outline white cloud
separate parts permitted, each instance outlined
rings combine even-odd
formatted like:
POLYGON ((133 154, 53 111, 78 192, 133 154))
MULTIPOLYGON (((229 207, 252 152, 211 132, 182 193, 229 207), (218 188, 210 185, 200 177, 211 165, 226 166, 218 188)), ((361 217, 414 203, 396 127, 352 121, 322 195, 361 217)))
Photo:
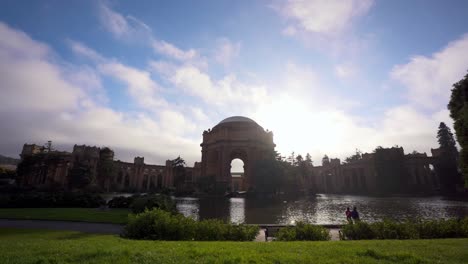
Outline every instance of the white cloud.
MULTIPOLYGON (((112 147, 116 152, 116 158, 131 161, 135 155, 146 155, 146 162, 162 164, 165 160, 180 155, 190 163, 200 159, 199 144, 201 132, 197 133, 197 137, 187 136, 187 131, 203 131, 196 124, 186 118, 185 110, 173 106, 159 107, 160 113, 150 115, 140 112, 122 113, 101 105, 99 101, 94 100, 94 94, 103 87, 98 73, 91 68, 73 65, 60 61, 47 45, 32 39, 24 33, 0 23, 0 87, 2 94, 0 98, 0 122, 7 125, 0 126, 0 149, 3 154, 17 156, 25 142, 40 144, 51 139, 58 149, 70 151, 73 144, 86 144, 112 147)), ((148 73, 104 58, 98 54, 104 61, 99 60, 96 67, 101 67, 103 72, 128 84, 130 93, 142 93, 134 99, 142 100, 141 95, 150 96, 157 88, 150 78, 148 73)), ((143 101, 142 104, 153 105, 153 102, 143 101)))
POLYGON ((99 17, 102 25, 110 32, 115 36, 120 38, 121 37, 126 37, 132 30, 126 19, 119 13, 115 12, 102 2, 101 2, 99 6, 99 17))
POLYGON ((225 38, 222 38, 218 40, 218 46, 215 52, 215 61, 225 66, 226 67, 230 65, 232 61, 233 60, 238 56, 240 52, 241 44, 240 42, 232 43, 229 39, 225 38))
POLYGON ((335 66, 335 74, 338 78, 342 79, 346 79, 354 77, 357 73, 357 67, 354 65, 350 63, 343 63, 335 66))
POLYGON ((184 61, 195 59, 198 55, 198 54, 194 49, 190 49, 186 51, 184 51, 178 48, 174 45, 170 43, 166 42, 162 40, 154 40, 152 44, 152 46, 157 53, 164 55, 177 60, 184 61))
POLYGON ((140 41, 141 42, 147 42, 152 39, 152 35, 151 28, 143 22, 139 20, 133 16, 129 15, 125 17, 121 14, 113 10, 107 5, 103 2, 100 2, 98 6, 98 14, 101 25, 115 37, 122 40, 130 42, 140 41))
POLYGON ((157 95, 157 93, 160 89, 157 84, 157 83, 152 80, 149 72, 144 71, 137 69, 115 62, 109 62, 107 63, 99 64, 98 69, 104 74, 111 76, 116 79, 119 80, 127 85, 127 89, 130 95, 136 100, 138 104, 147 109, 155 111, 159 107, 164 106, 168 103, 164 99, 157 95))
POLYGON ((0 110, 5 111, 11 111, 11 109, 21 109, 21 111, 35 110, 40 111, 51 111, 63 109, 77 109, 80 100, 85 96, 83 91, 72 83, 69 83, 62 75, 62 68, 51 63, 53 54, 45 44, 37 43, 24 33, 13 29, 0 22, 0 75, 1 83, 0 110))
POLYGON ((169 82, 186 95, 192 96, 200 99, 211 107, 217 108, 220 113, 229 113, 235 109, 246 111, 253 108, 268 97, 267 88, 263 85, 248 84, 238 80, 235 75, 226 75, 222 78, 217 80, 212 78, 209 74, 192 65, 187 64, 179 66, 162 64, 158 63, 153 63, 151 68, 157 72, 161 69, 163 75, 169 82))
POLYGON ((72 40, 68 39, 67 42, 74 53, 96 62, 102 62, 106 60, 106 59, 94 50, 79 42, 72 40))
MULTIPOLYGON (((362 16, 368 12, 373 3, 373 0, 288 0, 281 3, 276 9, 296 26, 307 32, 324 34, 329 35, 340 33, 348 27, 356 17, 362 16)), ((294 32, 291 26, 288 26, 283 33, 290 35, 294 32)))
MULTIPOLYGON (((131 42, 140 42, 149 46, 153 49, 155 53, 180 61, 185 61, 198 60, 200 64, 205 64, 204 60, 195 49, 184 50, 169 42, 154 37, 151 28, 145 23, 133 16, 129 15, 125 17, 121 14, 113 10, 102 1, 99 5, 99 16, 102 26, 115 37, 124 41, 131 42)), ((75 49, 80 52, 89 56, 87 57, 95 57, 96 54, 94 54, 78 45, 75 49)))
POLYGON ((440 51, 436 52, 430 56, 414 56, 407 64, 397 65, 392 69, 391 77, 404 85, 408 91, 408 99, 415 104, 432 110, 436 110, 446 106, 449 100, 450 92, 454 83, 462 79, 468 68, 468 35, 464 35, 459 39, 450 43, 440 51))

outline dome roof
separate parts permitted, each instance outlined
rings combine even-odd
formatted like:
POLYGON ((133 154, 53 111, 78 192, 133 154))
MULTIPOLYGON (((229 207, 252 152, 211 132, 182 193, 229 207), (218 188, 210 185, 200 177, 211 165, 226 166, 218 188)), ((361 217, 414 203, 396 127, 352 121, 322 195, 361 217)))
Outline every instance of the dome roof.
POLYGON ((218 123, 218 125, 220 124, 234 122, 245 122, 249 123, 258 124, 255 121, 249 118, 242 116, 233 116, 225 119, 218 123))

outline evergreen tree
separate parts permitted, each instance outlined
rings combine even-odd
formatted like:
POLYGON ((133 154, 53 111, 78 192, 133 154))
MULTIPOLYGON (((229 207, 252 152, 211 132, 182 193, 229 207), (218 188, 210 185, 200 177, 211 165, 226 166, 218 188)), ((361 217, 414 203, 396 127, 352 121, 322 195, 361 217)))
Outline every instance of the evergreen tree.
POLYGON ((441 148, 446 149, 444 150, 452 151, 456 152, 456 145, 455 141, 453 137, 453 134, 450 129, 444 122, 440 122, 439 129, 437 134, 438 142, 441 148))
POLYGON ((186 171, 185 166, 186 164, 184 160, 179 155, 177 158, 171 161, 173 172, 174 170, 174 184, 176 187, 177 188, 181 188, 185 181, 186 171))
POLYGON ((304 164, 304 160, 302 156, 303 155, 298 154, 300 155, 296 156, 296 165, 298 166, 302 166, 304 164))
POLYGON ((439 128, 437 135, 438 140, 440 147, 440 154, 437 158, 436 165, 436 170, 440 180, 442 191, 445 193, 451 194, 455 192, 457 184, 461 184, 461 176, 458 171, 458 153, 453 136, 449 127, 446 126, 445 123, 441 122, 439 128))
POLYGON ((306 155, 305 162, 307 166, 312 167, 313 167, 313 162, 311 158, 311 156, 308 152, 306 155))
POLYGON ((448 109, 450 110, 450 115, 454 122, 454 127, 457 139, 460 145, 461 149, 460 162, 460 166, 463 174, 465 178, 465 188, 468 188, 468 74, 466 74, 464 78, 458 82, 453 85, 453 87, 450 101, 448 105, 448 109))

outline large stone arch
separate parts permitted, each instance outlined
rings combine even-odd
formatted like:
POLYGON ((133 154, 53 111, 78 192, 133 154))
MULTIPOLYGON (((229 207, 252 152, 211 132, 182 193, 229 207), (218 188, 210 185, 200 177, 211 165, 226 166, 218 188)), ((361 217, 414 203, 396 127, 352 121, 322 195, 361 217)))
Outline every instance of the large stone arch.
POLYGON ((273 133, 265 130, 253 120, 245 117, 238 116, 234 116, 225 119, 219 123, 214 127, 203 133, 203 141, 201 144, 202 150, 201 173, 201 177, 208 177, 214 180, 216 192, 224 192, 230 189, 231 177, 231 161, 236 158, 241 159, 244 163, 244 187, 248 189, 255 187, 252 181, 252 174, 257 160, 262 159, 270 152, 274 150, 273 133))

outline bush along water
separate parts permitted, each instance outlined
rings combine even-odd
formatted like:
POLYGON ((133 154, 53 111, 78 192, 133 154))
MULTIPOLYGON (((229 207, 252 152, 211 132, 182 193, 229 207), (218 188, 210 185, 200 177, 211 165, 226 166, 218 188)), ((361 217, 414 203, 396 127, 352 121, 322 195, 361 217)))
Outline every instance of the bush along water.
POLYGON ((348 224, 342 227, 342 239, 362 240, 363 239, 423 239, 446 238, 457 238, 468 237, 468 217, 462 219, 434 220, 397 222, 388 220, 372 223, 358 222, 354 224, 348 224))
POLYGON ((146 210, 151 210, 149 209, 157 208, 174 214, 177 213, 176 203, 170 196, 161 194, 157 194, 153 195, 146 195, 135 197, 131 203, 130 208, 134 214, 142 213, 146 210))
POLYGON ((135 199, 139 195, 135 195, 131 196, 127 196, 129 197, 121 196, 115 197, 108 201, 107 204, 109 208, 130 208, 131 205, 135 199))
POLYGON ((276 240, 281 241, 293 241, 300 240, 317 241, 330 240, 330 235, 328 229, 321 226, 309 224, 302 222, 298 222, 295 226, 282 228, 277 232, 276 240))
POLYGON ((222 241, 226 240, 233 241, 252 241, 256 236, 259 230, 259 226, 253 226, 228 224, 218 220, 207 220, 197 221, 177 213, 172 213, 156 208, 150 210, 146 210, 142 213, 134 215, 130 215, 122 236, 127 238, 134 239, 163 240, 185 240, 208 241, 222 241))

